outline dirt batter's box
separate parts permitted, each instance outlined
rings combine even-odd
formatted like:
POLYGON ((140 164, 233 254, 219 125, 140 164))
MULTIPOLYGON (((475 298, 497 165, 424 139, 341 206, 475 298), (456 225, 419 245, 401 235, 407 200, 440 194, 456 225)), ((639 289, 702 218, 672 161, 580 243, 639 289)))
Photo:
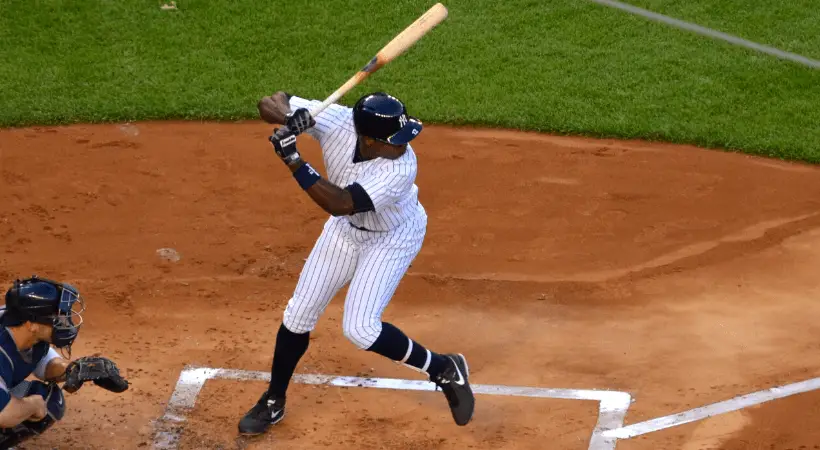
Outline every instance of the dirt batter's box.
MULTIPOLYGON (((614 391, 562 389, 490 385, 472 385, 475 394, 521 397, 598 401, 599 405, 598 419, 589 442, 589 450, 614 450, 617 438, 603 436, 605 432, 621 428, 632 399, 629 393, 614 391)), ((183 425, 187 414, 195 405, 198 396, 206 382, 211 379, 221 379, 269 381, 271 375, 267 372, 199 367, 187 367, 182 372, 170 399, 164 415, 159 421, 154 441, 154 449, 174 450, 178 448, 183 425)), ((293 381, 302 384, 423 391, 435 391, 435 385, 427 381, 380 378, 368 378, 296 374, 293 381)))

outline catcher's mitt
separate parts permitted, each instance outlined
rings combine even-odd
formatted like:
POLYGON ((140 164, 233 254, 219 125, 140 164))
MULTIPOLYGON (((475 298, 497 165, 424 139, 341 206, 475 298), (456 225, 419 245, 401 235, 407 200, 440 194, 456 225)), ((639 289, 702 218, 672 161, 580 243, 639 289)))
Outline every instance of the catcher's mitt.
POLYGON ((66 372, 66 380, 63 386, 64 390, 70 393, 77 392, 85 381, 93 381, 97 386, 116 393, 120 393, 128 389, 129 384, 120 374, 118 369, 114 362, 104 357, 95 356, 83 357, 69 363, 66 372))

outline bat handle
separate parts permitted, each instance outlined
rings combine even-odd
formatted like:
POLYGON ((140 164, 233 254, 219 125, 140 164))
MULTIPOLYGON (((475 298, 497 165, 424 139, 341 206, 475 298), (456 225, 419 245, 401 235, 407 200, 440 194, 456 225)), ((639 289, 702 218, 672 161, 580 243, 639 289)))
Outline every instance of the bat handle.
POLYGON ((311 116, 315 118, 318 114, 325 110, 328 106, 336 101, 341 96, 331 96, 326 99, 320 104, 314 107, 309 110, 311 116))
POLYGON ((311 116, 315 118, 320 113, 329 106, 335 102, 363 80, 371 73, 361 71, 356 74, 323 101, 323 102, 309 110, 311 116))

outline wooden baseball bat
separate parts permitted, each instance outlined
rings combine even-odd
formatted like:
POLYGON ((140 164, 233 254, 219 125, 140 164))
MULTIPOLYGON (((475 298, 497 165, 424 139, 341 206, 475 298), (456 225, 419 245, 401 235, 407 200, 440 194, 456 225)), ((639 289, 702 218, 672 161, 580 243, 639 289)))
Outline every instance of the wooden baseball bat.
POLYGON ((370 75, 402 54, 448 16, 448 9, 442 4, 438 2, 396 36, 387 44, 359 71, 320 104, 310 110, 310 114, 314 117, 340 98, 370 75))

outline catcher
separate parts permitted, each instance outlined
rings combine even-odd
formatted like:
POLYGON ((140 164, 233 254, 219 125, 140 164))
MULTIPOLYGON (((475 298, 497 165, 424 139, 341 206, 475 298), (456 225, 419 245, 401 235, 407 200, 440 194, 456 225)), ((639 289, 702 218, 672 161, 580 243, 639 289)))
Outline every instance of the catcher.
POLYGON ((63 391, 76 392, 86 380, 113 392, 120 393, 128 389, 128 382, 121 377, 115 364, 104 357, 86 357, 71 361, 61 356, 53 347, 59 349, 70 358, 70 349, 81 327, 84 304, 77 289, 69 285, 34 276, 23 280, 16 280, 5 296, 5 307, 0 310, 0 450, 7 449, 42 433, 63 417, 65 410, 63 391), (25 380, 32 374, 40 380, 25 380), (57 385, 64 381, 63 389, 57 385))

